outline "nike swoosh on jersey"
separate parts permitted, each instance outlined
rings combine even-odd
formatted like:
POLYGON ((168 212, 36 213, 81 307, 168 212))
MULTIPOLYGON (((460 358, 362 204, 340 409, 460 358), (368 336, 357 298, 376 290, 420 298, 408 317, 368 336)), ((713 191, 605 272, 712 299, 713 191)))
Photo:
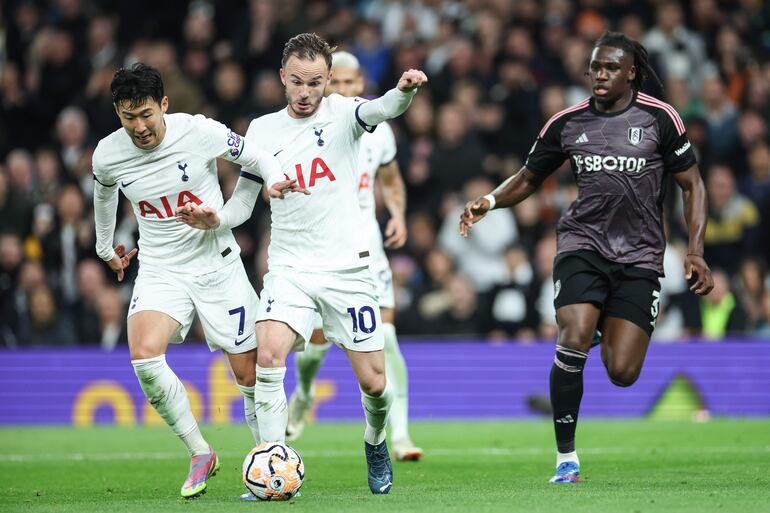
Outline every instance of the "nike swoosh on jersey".
POLYGON ((127 183, 123 181, 121 181, 121 187, 126 188, 138 180, 140 179, 138 178, 132 181, 127 183))
POLYGON ((354 336, 353 343, 360 343, 365 341, 368 340, 374 336, 370 336, 365 338, 359 339, 355 337, 354 336))
POLYGON ((274 158, 276 156, 283 151, 285 150, 282 149, 273 154, 274 158))
POLYGON ((252 333, 243 339, 239 341, 236 339, 234 343, 236 345, 234 346, 239 346, 243 344, 246 341, 251 338, 254 334, 252 333))

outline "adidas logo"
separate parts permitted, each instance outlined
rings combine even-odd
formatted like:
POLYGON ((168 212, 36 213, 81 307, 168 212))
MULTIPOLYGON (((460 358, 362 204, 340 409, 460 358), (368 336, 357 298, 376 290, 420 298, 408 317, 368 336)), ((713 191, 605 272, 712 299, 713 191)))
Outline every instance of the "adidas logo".
POLYGON ((575 142, 576 144, 587 143, 589 140, 585 132, 584 132, 577 138, 575 142))
POLYGON ((574 423, 575 421, 572 416, 569 414, 565 416, 556 420, 555 422, 557 423, 561 423, 565 424, 574 423))

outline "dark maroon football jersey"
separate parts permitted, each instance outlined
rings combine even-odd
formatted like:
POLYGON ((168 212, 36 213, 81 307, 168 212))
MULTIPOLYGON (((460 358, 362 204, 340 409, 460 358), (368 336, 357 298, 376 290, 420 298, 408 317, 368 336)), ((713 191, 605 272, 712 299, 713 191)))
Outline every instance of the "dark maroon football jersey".
POLYGON ((584 249, 595 251, 610 261, 652 269, 662 274, 665 240, 662 223, 662 208, 666 173, 681 172, 696 164, 696 158, 686 134, 683 122, 673 107, 646 94, 636 92, 628 108, 616 113, 601 113, 594 108, 593 99, 588 99, 555 115, 546 123, 529 153, 525 166, 533 173, 544 176, 553 172, 568 158, 580 193, 576 199, 557 223, 558 253, 584 249))

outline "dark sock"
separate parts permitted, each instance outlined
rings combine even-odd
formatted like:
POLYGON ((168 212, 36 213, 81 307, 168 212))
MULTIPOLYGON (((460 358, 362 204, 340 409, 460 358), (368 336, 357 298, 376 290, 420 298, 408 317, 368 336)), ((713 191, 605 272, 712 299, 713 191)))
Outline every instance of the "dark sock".
POLYGON ((556 354, 550 375, 550 393, 557 447, 559 453, 567 453, 575 450, 575 434, 580 404, 583 392, 583 370, 588 354, 579 351, 557 346, 556 354))

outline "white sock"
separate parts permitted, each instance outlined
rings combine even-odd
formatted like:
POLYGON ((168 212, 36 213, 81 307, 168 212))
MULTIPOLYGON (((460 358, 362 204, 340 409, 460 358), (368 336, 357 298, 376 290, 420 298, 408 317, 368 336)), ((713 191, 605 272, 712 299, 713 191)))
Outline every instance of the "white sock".
POLYGON ((301 399, 308 401, 313 399, 314 393, 313 382, 319 368, 331 346, 331 342, 326 342, 323 344, 316 344, 310 343, 306 344, 304 351, 296 353, 295 359, 297 382, 296 390, 301 399))
POLYGON ((361 395, 366 419, 366 427, 364 435, 364 440, 371 445, 378 445, 386 438, 386 427, 388 414, 392 403, 393 397, 389 384, 387 384, 383 392, 378 398, 367 394, 362 391, 361 395))
POLYGON ((153 358, 132 360, 133 366, 141 387, 150 403, 186 446, 191 456, 210 453, 212 449, 203 437, 192 413, 186 390, 180 380, 167 364, 165 354, 153 358))
POLYGON ((579 460, 576 450, 568 453, 561 453, 557 451, 557 455, 556 468, 562 463, 567 462, 576 462, 579 466, 579 460))
POLYGON ((284 388, 284 379, 286 372, 286 367, 272 368, 263 368, 257 365, 256 370, 255 400, 257 421, 259 426, 260 435, 262 442, 283 442, 285 438, 285 432, 288 421, 288 412, 286 396, 284 388))
POLYGON ((393 399, 388 423, 391 433, 391 440, 395 441, 408 439, 408 375, 405 361, 400 351, 394 324, 384 322, 383 326, 385 343, 384 348, 387 380, 392 391, 393 399))
POLYGON ((236 385, 244 398, 244 413, 246 422, 253 435, 255 441, 255 445, 259 445, 261 442, 259 427, 257 420, 255 404, 254 392, 255 386, 250 387, 242 385, 236 385))

